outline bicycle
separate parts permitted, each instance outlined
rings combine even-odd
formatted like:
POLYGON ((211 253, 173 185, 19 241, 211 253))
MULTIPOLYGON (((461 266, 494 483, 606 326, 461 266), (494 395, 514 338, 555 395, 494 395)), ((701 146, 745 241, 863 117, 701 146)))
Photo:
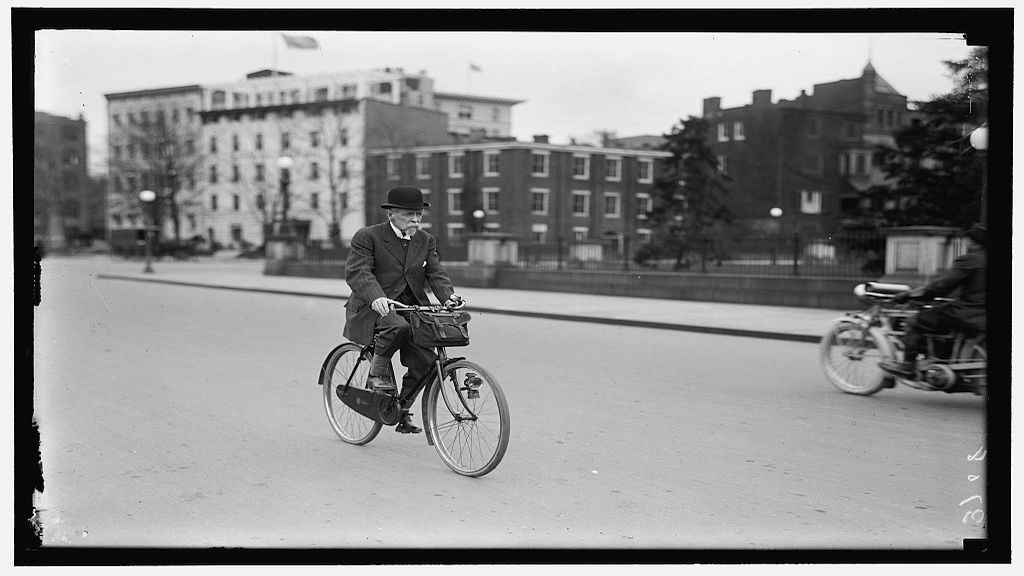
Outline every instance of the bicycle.
POLYGON ((941 333, 925 334, 925 347, 917 361, 919 378, 896 377, 883 371, 878 364, 883 360, 903 357, 903 337, 908 322, 922 308, 948 302, 949 298, 935 298, 925 302, 911 302, 904 305, 892 305, 892 296, 911 289, 908 285, 868 282, 855 286, 854 294, 869 305, 866 310, 849 312, 834 321, 819 343, 819 360, 828 380, 839 389, 848 393, 868 396, 899 383, 925 391, 968 392, 983 396, 987 391, 985 334, 952 329, 941 333))
MULTIPOLYGON (((365 445, 374 439, 384 425, 398 424, 403 410, 409 410, 422 390, 421 411, 427 444, 435 448, 444 463, 458 474, 473 477, 483 476, 497 467, 505 453, 510 435, 507 399, 496 379, 483 367, 462 357, 449 358, 443 345, 434 347, 436 357, 430 369, 412 387, 399 393, 375 391, 366 385, 373 343, 363 346, 349 342, 337 346, 328 354, 321 368, 319 382, 322 388, 324 406, 332 429, 341 440, 352 445, 365 445)), ((396 312, 451 311, 455 309, 437 305, 425 306, 396 306, 396 312)), ((388 364, 392 382, 396 382, 393 368, 388 364)))

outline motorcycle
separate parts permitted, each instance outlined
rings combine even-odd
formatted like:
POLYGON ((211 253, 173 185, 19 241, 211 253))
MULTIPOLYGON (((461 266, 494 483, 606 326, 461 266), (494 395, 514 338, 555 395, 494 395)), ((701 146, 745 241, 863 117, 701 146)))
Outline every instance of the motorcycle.
POLYGON ((926 335, 926 345, 917 359, 917 379, 903 378, 884 372, 878 365, 882 360, 903 360, 902 338, 908 321, 921 310, 951 300, 947 298, 937 298, 926 301, 913 300, 901 305, 891 302, 894 295, 911 289, 907 285, 876 282, 867 282, 856 286, 853 293, 869 306, 864 310, 849 312, 833 321, 831 327, 821 340, 819 349, 821 365, 829 381, 843 392, 865 396, 901 384, 925 391, 968 392, 985 395, 987 356, 984 333, 969 333, 957 330, 926 335))

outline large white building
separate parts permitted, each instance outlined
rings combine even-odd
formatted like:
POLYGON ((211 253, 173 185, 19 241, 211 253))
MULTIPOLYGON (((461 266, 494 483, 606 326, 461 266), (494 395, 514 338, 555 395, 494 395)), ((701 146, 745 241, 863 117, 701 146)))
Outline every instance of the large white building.
POLYGON ((180 238, 200 236, 223 245, 261 244, 270 223, 283 215, 287 197, 287 215, 301 235, 314 239, 347 240, 366 223, 365 172, 367 150, 448 143, 450 134, 481 132, 489 136, 506 136, 510 133, 512 100, 434 93, 433 80, 423 73, 409 74, 397 67, 377 70, 296 76, 271 70, 256 71, 240 81, 107 94, 110 131, 110 176, 113 183, 109 223, 112 229, 142 226, 144 206, 136 199, 139 190, 152 189, 165 196, 174 189, 180 212, 175 220, 168 204, 162 205, 165 236, 173 236, 173 222, 177 219, 180 238), (473 106, 469 119, 466 114, 464 106, 473 106))

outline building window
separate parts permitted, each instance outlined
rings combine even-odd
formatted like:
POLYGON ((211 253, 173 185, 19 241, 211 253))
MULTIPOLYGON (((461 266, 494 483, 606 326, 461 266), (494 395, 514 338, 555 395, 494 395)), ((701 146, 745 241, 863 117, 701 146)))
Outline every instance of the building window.
POLYGON ((453 154, 449 156, 449 176, 455 178, 463 176, 464 170, 464 154, 453 154))
POLYGON ((483 209, 488 214, 496 214, 499 210, 499 202, 500 188, 482 188, 483 198, 483 209))
POLYGON ((356 94, 357 86, 354 84, 346 84, 341 86, 341 94, 342 98, 346 99, 350 99, 355 98, 356 94))
POLYGON ((400 167, 400 156, 396 155, 391 155, 386 158, 386 174, 389 179, 399 179, 400 177, 399 171, 400 167))
POLYGON ((811 138, 819 138, 821 135, 821 119, 813 117, 808 119, 807 130, 807 136, 811 138))
POLYGON ((608 157, 606 160, 606 179, 612 181, 621 181, 621 158, 613 157, 608 157))
POLYGON ((309 180, 319 180, 320 176, 319 170, 319 166, 317 162, 311 162, 310 167, 309 180))
POLYGON ((190 231, 194 231, 197 227, 197 223, 195 214, 188 214, 187 219, 189 226, 190 231))
POLYGON ((315 148, 319 147, 320 143, 320 135, 318 131, 310 132, 310 144, 311 148, 315 148))
POLYGON ((290 133, 284 131, 281 135, 281 149, 290 149, 290 133))
POLYGON ((733 136, 734 140, 745 140, 745 134, 744 125, 742 121, 738 121, 733 123, 733 136))
POLYGON ((189 139, 185 141, 185 151, 187 155, 192 155, 195 151, 195 144, 193 139, 189 139))
POLYGON ((549 154, 538 152, 531 152, 531 172, 532 176, 548 177, 549 173, 549 154))
POLYGON ((653 206, 652 197, 647 193, 638 193, 636 196, 636 213, 638 218, 642 219, 646 219, 651 211, 653 206))
POLYGON ((621 211, 621 195, 616 192, 609 192, 604 194, 604 215, 608 218, 616 218, 620 217, 621 211))
POLYGON ((216 194, 211 194, 210 199, 210 207, 212 211, 217 211, 218 207, 218 198, 216 194))
POLYGON ((121 116, 118 114, 113 114, 112 117, 113 122, 115 126, 120 126, 122 125, 121 120, 121 116))
POLYGON ((348 165, 346 160, 341 160, 339 163, 339 172, 341 178, 349 178, 349 172, 348 165))
POLYGON ((580 155, 574 154, 572 160, 572 174, 574 179, 585 179, 589 178, 589 172, 590 158, 586 155, 580 155))
POLYGON ((209 144, 210 152, 212 153, 216 153, 217 151, 217 141, 216 137, 211 137, 210 140, 209 144))
POLYGON ((213 165, 215 166, 210 166, 209 175, 209 182, 213 184, 218 183, 218 177, 217 166, 213 165))
POLYGON ((416 171, 418 179, 425 179, 429 178, 429 164, 430 156, 426 155, 421 155, 416 157, 416 171))
POLYGON ((484 158, 485 176, 499 176, 499 152, 484 152, 484 158))
POLYGON ((341 146, 348 146, 348 133, 347 128, 342 128, 339 132, 339 141, 341 146))
POLYGON ((727 155, 716 155, 716 170, 718 174, 728 174, 728 159, 727 155))
POLYGON ((264 165, 260 163, 255 165, 255 180, 262 183, 265 179, 265 169, 264 165))
POLYGON ((645 183, 649 183, 653 182, 653 161, 649 159, 638 159, 638 182, 645 183))
POLYGON ((265 198, 263 193, 258 193, 255 200, 256 202, 256 207, 260 210, 264 210, 266 206, 265 202, 265 198))
POLYGON ((574 216, 588 216, 589 214, 590 191, 572 191, 572 212, 574 216))
POLYGON ((531 188, 531 213, 535 215, 547 215, 549 207, 549 190, 536 188, 531 188))
POLYGON ((121 160, 122 153, 122 149, 120 145, 112 145, 112 155, 114 160, 117 161, 121 160))
POLYGON ((548 225, 545 223, 533 223, 531 229, 531 241, 537 243, 547 243, 548 239, 548 225))
POLYGON ((463 239, 464 223, 449 223, 446 225, 449 244, 454 244, 458 245, 463 243, 463 239))
POLYGON ((232 202, 233 210, 235 211, 239 211, 240 209, 240 198, 238 194, 233 194, 232 198, 232 202))
POLYGON ((232 136, 232 148, 235 152, 239 151, 239 138, 237 134, 233 135, 232 136))
POLYGON ((319 194, 316 192, 311 192, 310 197, 309 203, 311 209, 315 210, 319 209, 319 194))
POLYGON ((728 141, 727 126, 725 123, 717 123, 717 138, 719 142, 728 141))
POLYGON ((458 105, 457 112, 457 117, 460 119, 472 119, 472 114, 473 110, 471 106, 465 105, 458 105))
POLYGON ((232 168, 232 176, 231 181, 236 183, 240 181, 240 173, 239 166, 237 165, 233 165, 232 168))
POLYGON ((876 109, 876 125, 879 126, 883 126, 884 118, 884 110, 880 109, 876 109))
POLYGON ((848 173, 847 158, 846 154, 841 154, 838 158, 838 170, 841 175, 845 175, 848 173))
POLYGON ((652 238, 652 234, 651 230, 647 229, 636 229, 636 239, 638 245, 642 245, 649 244, 652 238))
POLYGON ((868 161, 871 155, 867 154, 854 154, 854 159, 855 163, 854 170, 854 174, 858 174, 862 175, 868 173, 868 161))
POLYGON ((460 215, 463 213, 462 202, 462 193, 460 189, 447 189, 448 211, 449 215, 460 215))
POLYGON ((589 240, 589 228, 585 226, 574 226, 572 229, 572 240, 577 242, 581 242, 589 240))
POLYGON ((821 193, 817 191, 801 191, 801 212, 807 214, 820 214, 822 210, 822 202, 821 193))

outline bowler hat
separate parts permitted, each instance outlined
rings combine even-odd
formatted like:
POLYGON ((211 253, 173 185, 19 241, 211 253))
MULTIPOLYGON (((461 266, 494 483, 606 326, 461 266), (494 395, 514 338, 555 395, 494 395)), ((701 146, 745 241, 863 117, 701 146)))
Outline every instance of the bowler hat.
POLYGON ((380 206, 385 209, 396 208, 410 210, 421 210, 426 207, 429 207, 429 203, 423 201, 423 193, 419 188, 411 186, 400 186, 389 189, 387 196, 387 202, 380 206))

